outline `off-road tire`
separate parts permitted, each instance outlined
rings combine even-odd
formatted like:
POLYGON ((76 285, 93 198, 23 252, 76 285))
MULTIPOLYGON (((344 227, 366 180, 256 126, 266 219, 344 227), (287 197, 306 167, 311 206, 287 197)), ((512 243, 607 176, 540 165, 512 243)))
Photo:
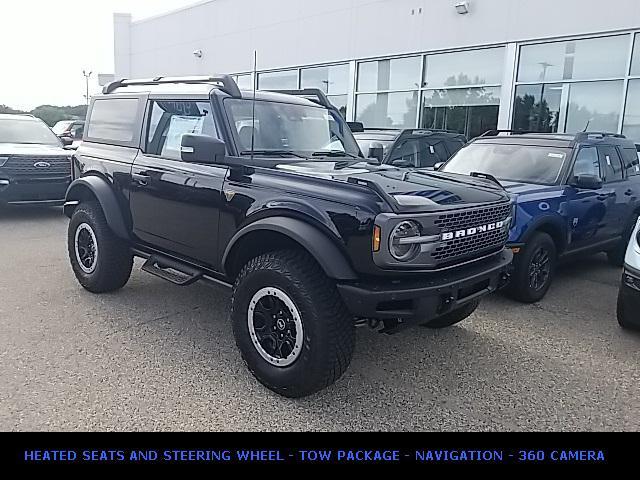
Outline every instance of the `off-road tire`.
POLYGON ((129 280, 133 265, 133 255, 128 245, 114 234, 108 225, 101 207, 95 202, 87 202, 79 205, 74 211, 68 227, 68 252, 73 270, 78 281, 85 289, 93 293, 103 293, 115 291, 123 287, 129 280), (88 225, 95 235, 97 246, 97 252, 94 270, 89 273, 82 269, 75 247, 76 233, 80 225, 88 225))
POLYGON ((434 329, 440 329, 452 326, 468 318, 478 307, 480 303, 480 300, 475 300, 463 306, 431 321, 420 325, 424 327, 434 329))
MULTIPOLYGON (((627 320, 633 316, 637 315, 637 312, 632 312, 628 305, 625 304, 623 297, 623 292, 621 287, 617 300, 617 319, 619 324, 623 329, 635 331, 640 331, 640 323, 632 323, 627 320)), ((622 281, 624 282, 624 278, 622 281)))
POLYGON ((514 269, 510 283, 505 291, 508 296, 518 301, 525 303, 532 303, 540 301, 546 294, 553 280, 557 264, 557 250, 554 242, 550 235, 543 232, 539 232, 534 234, 524 248, 515 256, 514 263, 514 269), (530 269, 534 260, 541 251, 548 252, 549 270, 546 280, 540 288, 535 288, 531 286, 530 279, 530 269))
POLYGON ((281 395, 292 398, 307 396, 325 388, 337 381, 346 370, 351 360, 355 344, 355 323, 345 306, 333 283, 325 274, 315 260, 303 251, 283 250, 264 254, 250 260, 243 268, 234 283, 231 315, 236 343, 248 368, 261 383, 271 390, 281 395), (267 287, 279 289, 293 301, 302 324, 303 338, 302 348, 292 364, 283 367, 274 365, 265 359, 254 344, 249 329, 249 308, 253 297, 267 287))
POLYGON ((611 250, 606 252, 610 264, 617 267, 621 267, 624 265, 624 261, 626 254, 627 248, 638 219, 638 215, 636 213, 633 217, 629 225, 625 231, 623 237, 620 242, 615 248, 611 250))

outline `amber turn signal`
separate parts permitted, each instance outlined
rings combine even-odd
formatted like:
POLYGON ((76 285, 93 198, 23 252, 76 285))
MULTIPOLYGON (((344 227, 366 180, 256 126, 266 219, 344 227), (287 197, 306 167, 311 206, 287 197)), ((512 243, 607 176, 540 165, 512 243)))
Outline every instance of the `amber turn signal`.
POLYGON ((380 250, 381 236, 381 230, 379 226, 378 225, 374 225, 372 241, 372 245, 373 249, 374 252, 378 252, 380 250))

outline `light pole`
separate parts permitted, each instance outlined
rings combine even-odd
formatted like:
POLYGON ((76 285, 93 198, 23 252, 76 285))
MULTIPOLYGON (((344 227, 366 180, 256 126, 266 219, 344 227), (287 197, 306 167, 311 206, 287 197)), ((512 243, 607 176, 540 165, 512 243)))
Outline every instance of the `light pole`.
POLYGON ((86 72, 88 71, 84 70, 82 72, 84 77, 85 77, 86 93, 85 95, 86 103, 87 107, 89 104, 89 80, 92 75, 92 71, 86 72))

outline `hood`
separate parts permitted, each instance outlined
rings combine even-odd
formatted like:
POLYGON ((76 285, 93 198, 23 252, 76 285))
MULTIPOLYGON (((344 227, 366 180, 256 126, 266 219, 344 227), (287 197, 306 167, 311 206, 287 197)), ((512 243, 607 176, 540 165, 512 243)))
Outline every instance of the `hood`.
POLYGON ((509 193, 516 197, 518 202, 522 202, 531 201, 548 198, 561 195, 564 189, 560 186, 555 186, 535 184, 500 180, 501 183, 509 193))
POLYGON ((507 193, 490 182, 461 175, 443 173, 425 169, 405 169, 382 165, 372 165, 365 162, 342 161, 330 162, 318 162, 309 161, 276 165, 276 169, 299 174, 364 185, 376 190, 393 203, 396 209, 403 211, 427 211, 441 206, 460 207, 472 204, 490 203, 509 200, 507 193))
POLYGON ((51 145, 28 144, 0 143, 0 156, 24 155, 35 156, 69 156, 73 153, 59 146, 51 145))

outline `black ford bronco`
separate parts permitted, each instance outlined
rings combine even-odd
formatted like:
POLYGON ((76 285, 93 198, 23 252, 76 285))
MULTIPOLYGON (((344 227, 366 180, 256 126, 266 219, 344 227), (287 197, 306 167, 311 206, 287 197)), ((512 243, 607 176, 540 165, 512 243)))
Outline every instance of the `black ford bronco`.
POLYGON ((69 217, 68 248, 73 271, 82 286, 95 294, 123 288, 130 276, 134 257, 146 259, 143 270, 182 286, 201 280, 233 288, 231 320, 237 344, 248 367, 260 382, 279 394, 291 397, 306 396, 335 382, 348 367, 354 347, 356 326, 362 324, 390 333, 413 322, 437 329, 455 324, 473 313, 480 298, 506 284, 512 253, 505 249, 513 207, 507 193, 490 181, 465 176, 368 164, 342 117, 321 92, 242 92, 228 75, 203 78, 163 78, 117 81, 105 87, 102 94, 92 99, 82 143, 74 156, 73 181, 66 195, 65 213, 69 217))

